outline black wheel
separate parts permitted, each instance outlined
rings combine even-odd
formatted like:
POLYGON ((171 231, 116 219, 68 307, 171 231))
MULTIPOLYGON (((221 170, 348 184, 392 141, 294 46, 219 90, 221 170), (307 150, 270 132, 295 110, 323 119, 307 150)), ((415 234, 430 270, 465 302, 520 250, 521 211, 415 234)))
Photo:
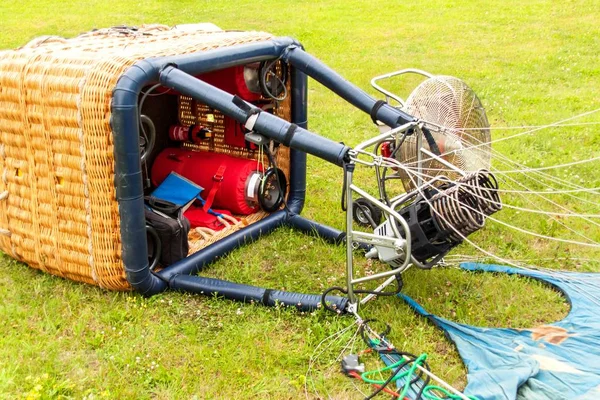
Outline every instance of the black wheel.
POLYGON ((380 209, 376 207, 370 202, 364 198, 357 198, 353 203, 353 218, 356 223, 363 226, 368 226, 374 229, 380 224, 382 217, 382 213, 380 209))

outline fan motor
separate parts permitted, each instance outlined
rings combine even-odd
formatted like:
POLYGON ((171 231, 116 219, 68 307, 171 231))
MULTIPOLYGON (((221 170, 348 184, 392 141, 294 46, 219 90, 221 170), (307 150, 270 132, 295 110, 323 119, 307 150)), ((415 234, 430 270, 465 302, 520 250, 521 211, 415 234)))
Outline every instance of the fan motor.
MULTIPOLYGON (((484 226, 485 219, 502 208, 502 204, 498 192, 497 180, 491 172, 483 169, 467 175, 454 182, 444 184, 437 188, 430 187, 421 189, 409 205, 398 204, 398 214, 405 219, 409 227, 411 236, 411 255, 416 261, 423 263, 423 267, 430 268, 434 265, 453 248, 460 244, 466 237, 484 226)), ((377 257, 381 260, 395 267, 404 260, 405 255, 401 254, 390 255, 388 249, 376 246, 366 255, 371 258, 377 257)), ((396 219, 390 218, 375 229, 375 234, 389 236, 393 236, 394 229, 390 229, 390 224, 397 224, 396 219)), ((399 232, 403 232, 401 227, 397 226, 399 232)))

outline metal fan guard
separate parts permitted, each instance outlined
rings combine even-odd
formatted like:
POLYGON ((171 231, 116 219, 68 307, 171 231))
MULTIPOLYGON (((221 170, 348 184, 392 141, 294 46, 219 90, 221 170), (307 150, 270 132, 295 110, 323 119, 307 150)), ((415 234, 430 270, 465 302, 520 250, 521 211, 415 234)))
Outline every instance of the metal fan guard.
MULTIPOLYGON (((489 124, 484 107, 474 91, 460 79, 449 76, 435 76, 425 80, 411 92, 405 103, 403 110, 425 122, 425 127, 430 130, 437 144, 444 159, 464 171, 469 172, 484 168, 489 170, 491 161, 490 133, 489 124)), ((397 156, 398 160, 417 173, 417 139, 415 134, 406 138, 397 156)), ((450 170, 440 163, 423 157, 422 172, 425 181, 437 175, 444 175, 451 179, 459 178, 459 173, 450 170)), ((415 174, 409 174, 404 171, 398 171, 404 187, 407 192, 415 189, 417 180, 415 174)), ((422 146, 430 151, 426 140, 422 140, 422 146)))

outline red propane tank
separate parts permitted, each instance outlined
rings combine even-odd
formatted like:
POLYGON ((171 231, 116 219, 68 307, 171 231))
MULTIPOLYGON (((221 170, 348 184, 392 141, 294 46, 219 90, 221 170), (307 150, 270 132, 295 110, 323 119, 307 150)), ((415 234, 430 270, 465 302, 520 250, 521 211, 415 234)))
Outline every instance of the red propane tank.
POLYGON ((263 171, 262 164, 254 160, 239 158, 217 153, 194 151, 178 148, 167 148, 157 156, 152 167, 151 174, 152 184, 157 186, 173 171, 199 185, 204 188, 201 196, 206 199, 214 184, 218 186, 212 207, 231 211, 232 213, 246 215, 257 212, 259 208, 258 204, 247 204, 245 193, 247 180, 258 171, 263 171), (219 183, 215 176, 220 169, 223 180, 219 183))

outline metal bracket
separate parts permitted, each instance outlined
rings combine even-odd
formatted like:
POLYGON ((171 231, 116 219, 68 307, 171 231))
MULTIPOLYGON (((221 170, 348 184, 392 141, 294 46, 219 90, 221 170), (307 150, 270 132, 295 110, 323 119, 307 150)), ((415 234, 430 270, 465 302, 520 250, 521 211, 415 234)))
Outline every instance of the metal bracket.
POLYGON ((391 99, 392 99, 399 103, 401 107, 405 107, 405 100, 398 95, 394 94, 378 85, 377 82, 378 81, 405 74, 412 73, 422 75, 428 78, 434 77, 434 75, 422 70, 409 68, 389 73, 372 78, 371 83, 372 87, 381 93, 385 95, 387 103, 391 99))

